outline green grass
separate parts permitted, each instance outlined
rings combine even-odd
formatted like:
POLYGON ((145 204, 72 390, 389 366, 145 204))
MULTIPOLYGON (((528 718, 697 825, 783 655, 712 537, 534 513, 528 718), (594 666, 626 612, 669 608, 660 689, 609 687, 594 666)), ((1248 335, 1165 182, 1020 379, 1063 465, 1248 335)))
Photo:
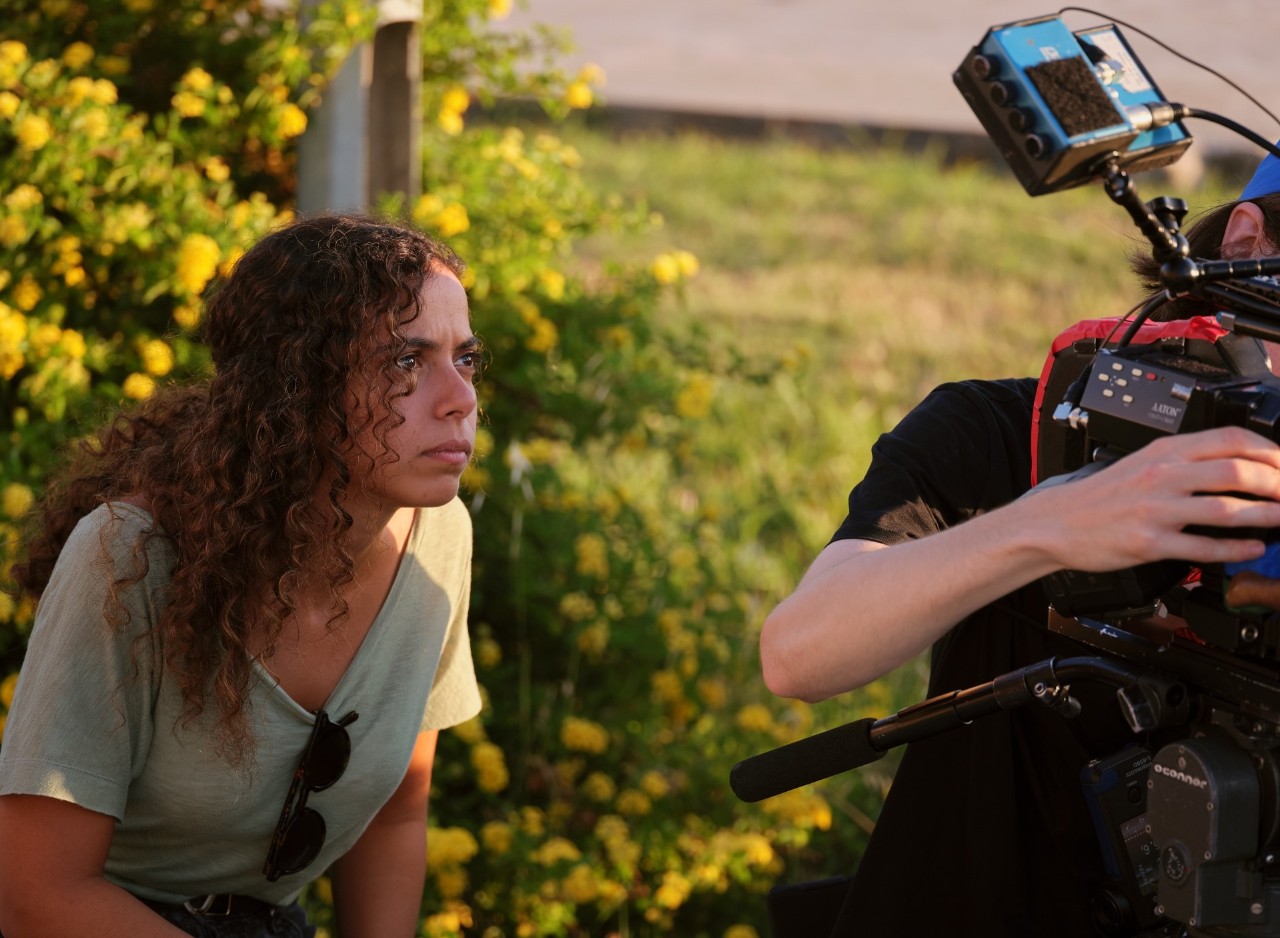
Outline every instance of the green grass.
MULTIPOLYGON (((675 247, 698 255, 702 270, 663 311, 670 321, 696 321, 721 342, 765 361, 782 357, 806 363, 768 391, 744 382, 720 387, 719 427, 708 428, 705 487, 739 487, 801 502, 792 563, 817 552, 843 515, 844 497, 863 471, 870 443, 937 383, 958 378, 1037 374, 1053 335, 1080 319, 1122 313, 1139 296, 1126 255, 1146 248, 1126 215, 1097 185, 1030 198, 1003 166, 946 163, 942 145, 919 154, 870 147, 818 148, 780 137, 754 141, 722 139, 703 134, 610 133, 571 125, 560 132, 583 153, 586 178, 598 192, 644 202, 664 223, 642 235, 599 236, 581 246, 576 262, 587 269, 607 258, 644 258, 675 247), (761 446, 743 446, 743 426, 761 446)), ((1201 206, 1217 201, 1216 192, 1168 192, 1157 173, 1137 178, 1144 198, 1173 193, 1201 206)))

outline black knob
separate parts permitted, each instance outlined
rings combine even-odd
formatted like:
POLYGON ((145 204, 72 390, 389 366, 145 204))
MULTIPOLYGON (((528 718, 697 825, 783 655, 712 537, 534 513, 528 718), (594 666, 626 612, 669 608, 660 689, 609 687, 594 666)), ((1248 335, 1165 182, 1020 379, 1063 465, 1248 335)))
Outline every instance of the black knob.
POLYGON ((970 63, 973 73, 980 79, 987 79, 999 73, 999 64, 997 60, 980 53, 975 53, 971 58, 970 63))
POLYGON ((989 87, 989 94, 992 101, 997 105, 1003 106, 1011 100, 1013 96, 1013 90, 1007 83, 999 81, 992 81, 989 87))
POLYGON ((1028 131, 1031 127, 1033 122, 1033 117, 1031 112, 1023 108, 1012 108, 1008 114, 1008 122, 1011 128, 1018 132, 1028 131))
POLYGON ((1044 139, 1040 136, 1036 134, 1028 134, 1024 139, 1024 148, 1028 155, 1037 159, 1043 156, 1047 149, 1044 139))

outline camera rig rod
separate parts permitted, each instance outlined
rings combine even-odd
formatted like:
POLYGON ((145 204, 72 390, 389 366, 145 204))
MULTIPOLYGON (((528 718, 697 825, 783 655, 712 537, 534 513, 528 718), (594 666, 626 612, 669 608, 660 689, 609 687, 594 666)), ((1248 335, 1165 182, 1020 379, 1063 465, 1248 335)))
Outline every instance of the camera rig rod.
POLYGON ((1166 724, 1174 717, 1164 712, 1163 701, 1176 698, 1164 684, 1152 685, 1152 674, 1113 659, 1098 657, 1077 657, 1065 659, 1051 658, 996 677, 981 685, 944 693, 878 720, 868 718, 850 723, 740 761, 730 772, 730 786, 739 799, 752 803, 835 775, 877 760, 889 749, 941 733, 1001 710, 1011 710, 1036 701, 1068 717, 1079 714, 1079 704, 1069 695, 1069 683, 1074 680, 1091 680, 1113 685, 1135 702, 1128 707, 1146 728, 1166 724))

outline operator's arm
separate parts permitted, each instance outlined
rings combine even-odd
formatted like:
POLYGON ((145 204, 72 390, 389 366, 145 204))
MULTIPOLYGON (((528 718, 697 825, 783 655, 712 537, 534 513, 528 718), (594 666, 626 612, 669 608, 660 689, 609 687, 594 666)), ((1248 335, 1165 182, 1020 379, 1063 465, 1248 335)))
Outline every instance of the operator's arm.
POLYGON ((1162 438, 1090 477, 1048 488, 929 536, 888 546, 864 540, 836 541, 823 550, 797 588, 767 618, 760 641, 766 685, 776 694, 816 701, 861 686, 912 658, 970 613, 1009 592, 1061 568, 1111 572, 1154 560, 1175 558, 1201 563, 1251 560, 1263 554, 1263 542, 1186 534, 1185 526, 1276 527, 1280 519, 1280 447, 1258 435, 1233 427, 1162 438))
POLYGON ((395 792, 371 822, 362 836, 332 869, 339 938, 409 938, 417 934, 426 870, 426 835, 428 803, 438 730, 420 732, 407 773, 395 792))
POLYGON ((6 938, 62 938, 69 935, 90 935, 114 938, 180 938, 184 933, 161 918, 140 901, 102 876, 115 822, 113 818, 55 798, 32 795, 0 795, 0 929, 6 938))

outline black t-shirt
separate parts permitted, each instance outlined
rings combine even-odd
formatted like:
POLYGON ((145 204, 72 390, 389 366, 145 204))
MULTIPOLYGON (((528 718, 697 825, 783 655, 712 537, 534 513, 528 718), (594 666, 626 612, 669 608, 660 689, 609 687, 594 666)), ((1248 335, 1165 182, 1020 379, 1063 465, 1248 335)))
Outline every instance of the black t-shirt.
MULTIPOLYGON (((1087 906, 1102 874, 1102 855, 1081 789, 1080 772, 1091 759, 1110 754, 1133 742, 1111 690, 1099 685, 1071 687, 1083 706, 1083 715, 1071 721, 1036 703, 995 714, 908 746, 833 936, 996 936, 1084 938, 1093 934, 1087 906)), ((1031 413, 1036 383, 1033 379, 958 382, 940 387, 874 445, 869 473, 849 496, 849 514, 833 539, 861 538, 891 544, 937 532, 1016 499, 1029 489, 1031 413)), ((933 647, 929 696, 981 684, 999 675, 1054 656, 1088 653, 1045 627, 1047 605, 1042 586, 1033 582, 963 620, 933 647)))

